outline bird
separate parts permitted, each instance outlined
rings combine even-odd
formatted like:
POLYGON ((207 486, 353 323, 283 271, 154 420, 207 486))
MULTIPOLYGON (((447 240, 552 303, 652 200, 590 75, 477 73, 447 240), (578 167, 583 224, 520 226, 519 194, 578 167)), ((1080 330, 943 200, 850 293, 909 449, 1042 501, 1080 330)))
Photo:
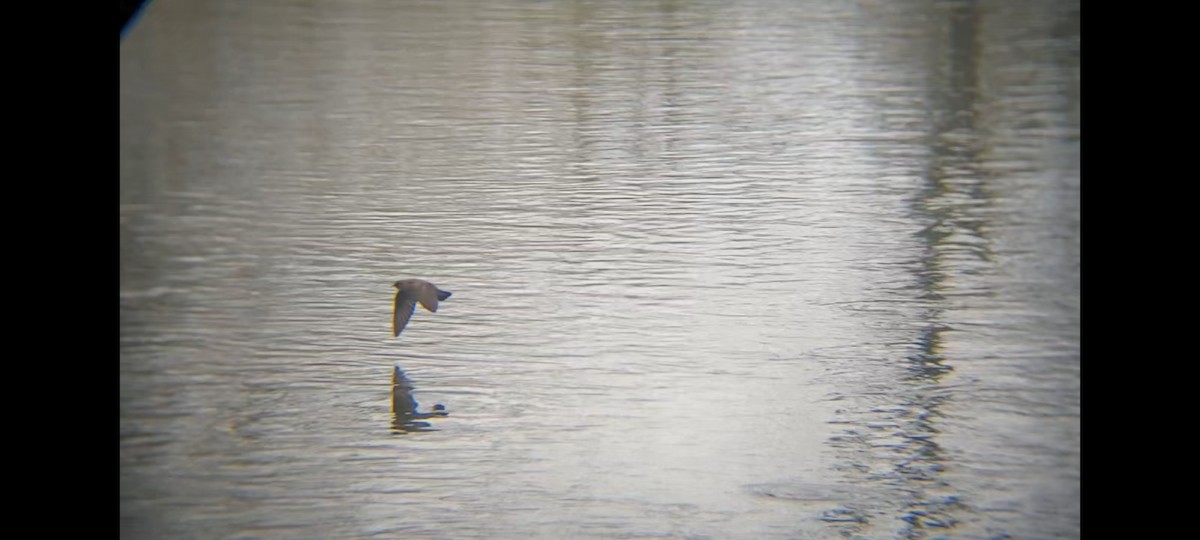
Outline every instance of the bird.
POLYGON ((397 337, 406 326, 413 313, 418 302, 427 310, 431 312, 437 312, 439 301, 443 301, 451 296, 451 292, 438 289, 435 285, 427 281, 419 279, 405 279, 394 282, 393 286, 397 289, 393 307, 393 337, 397 337))

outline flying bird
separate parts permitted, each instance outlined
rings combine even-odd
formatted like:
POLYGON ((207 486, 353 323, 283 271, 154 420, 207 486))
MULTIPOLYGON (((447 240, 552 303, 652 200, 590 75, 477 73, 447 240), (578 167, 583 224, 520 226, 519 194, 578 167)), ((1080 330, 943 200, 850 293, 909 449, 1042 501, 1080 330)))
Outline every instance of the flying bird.
POLYGON ((393 285, 397 290, 393 307, 393 336, 397 337, 406 326, 415 310, 416 303, 420 303, 425 309, 431 312, 437 312, 439 301, 445 300, 451 296, 450 292, 441 290, 429 282, 418 279, 407 279, 396 281, 393 285))

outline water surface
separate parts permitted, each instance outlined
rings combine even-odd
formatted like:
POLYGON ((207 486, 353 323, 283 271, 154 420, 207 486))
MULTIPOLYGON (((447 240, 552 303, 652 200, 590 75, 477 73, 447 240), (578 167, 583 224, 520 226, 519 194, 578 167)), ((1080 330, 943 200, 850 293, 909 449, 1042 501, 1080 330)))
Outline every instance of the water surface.
POLYGON ((1079 536, 1079 3, 1032 2, 763 2, 155 2, 121 42, 121 530, 126 538, 933 538, 1075 538, 1079 536), (391 282, 404 277, 426 278, 455 294, 434 314, 419 310, 399 339, 390 338, 391 282), (409 430, 391 414, 390 377, 399 365, 423 411, 444 403, 450 415, 409 430))

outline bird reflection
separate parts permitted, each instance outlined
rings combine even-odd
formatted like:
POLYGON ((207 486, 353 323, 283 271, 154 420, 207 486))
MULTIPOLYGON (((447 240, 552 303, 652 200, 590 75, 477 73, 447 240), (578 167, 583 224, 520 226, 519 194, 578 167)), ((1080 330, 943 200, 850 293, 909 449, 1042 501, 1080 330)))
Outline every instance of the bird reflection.
POLYGON ((399 366, 395 366, 392 376, 392 388, 391 392, 393 417, 392 428, 397 431, 403 433, 419 431, 430 431, 430 424, 421 420, 437 417, 446 417, 448 413, 442 404, 436 404, 431 412, 422 412, 418 410, 419 405, 412 395, 412 391, 415 389, 411 382, 399 366))

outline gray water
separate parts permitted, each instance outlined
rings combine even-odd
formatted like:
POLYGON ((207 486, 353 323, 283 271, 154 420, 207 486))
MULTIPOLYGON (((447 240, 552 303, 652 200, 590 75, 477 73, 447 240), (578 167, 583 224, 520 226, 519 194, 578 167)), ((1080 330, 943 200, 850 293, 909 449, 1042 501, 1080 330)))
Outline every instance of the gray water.
POLYGON ((120 425, 121 533, 124 538, 1078 538, 1080 533, 1079 152, 1079 8, 1077 2, 782 1, 608 2, 162 1, 154 2, 121 44, 120 425), (400 339, 390 337, 392 281, 422 277, 454 293, 435 314, 419 309, 400 339), (422 411, 443 403, 450 415, 406 423, 391 413, 391 375, 400 366, 422 411))

